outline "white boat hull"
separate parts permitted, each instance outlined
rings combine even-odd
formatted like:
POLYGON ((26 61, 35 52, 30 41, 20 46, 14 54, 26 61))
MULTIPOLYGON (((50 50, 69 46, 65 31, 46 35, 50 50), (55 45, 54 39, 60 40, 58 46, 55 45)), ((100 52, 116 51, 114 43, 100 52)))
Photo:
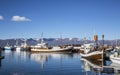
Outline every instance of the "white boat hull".
POLYGON ((85 54, 81 53, 80 52, 81 57, 87 58, 90 59, 102 59, 102 56, 103 52, 101 51, 95 51, 93 52, 85 54))
POLYGON ((11 47, 5 47, 5 50, 11 50, 11 47))
POLYGON ((111 56, 110 54, 110 60, 114 63, 120 64, 120 57, 114 57, 113 53, 111 56))
POLYGON ((16 51, 19 52, 21 51, 21 48, 20 47, 16 47, 16 51))
POLYGON ((33 52, 62 52, 67 51, 71 51, 73 47, 66 47, 68 48, 64 48, 54 49, 55 48, 50 49, 46 48, 42 49, 38 49, 34 48, 30 50, 33 52))

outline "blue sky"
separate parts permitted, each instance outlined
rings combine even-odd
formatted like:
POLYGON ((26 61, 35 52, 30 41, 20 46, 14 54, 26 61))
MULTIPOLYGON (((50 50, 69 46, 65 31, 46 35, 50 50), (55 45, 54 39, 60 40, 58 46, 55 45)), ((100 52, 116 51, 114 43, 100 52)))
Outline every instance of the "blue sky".
POLYGON ((39 38, 42 32, 43 32, 45 38, 55 38, 60 37, 60 33, 62 33, 63 38, 67 37, 70 38, 74 37, 83 38, 85 33, 86 35, 86 37, 90 37, 93 38, 93 34, 97 34, 101 40, 101 35, 104 34, 106 39, 113 39, 120 38, 120 0, 0 0, 0 39, 15 38, 39 38))

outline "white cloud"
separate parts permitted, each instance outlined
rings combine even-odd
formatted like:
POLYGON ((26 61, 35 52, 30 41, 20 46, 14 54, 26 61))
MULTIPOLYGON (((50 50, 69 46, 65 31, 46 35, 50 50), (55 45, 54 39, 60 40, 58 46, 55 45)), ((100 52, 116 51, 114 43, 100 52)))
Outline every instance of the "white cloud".
POLYGON ((0 20, 3 20, 4 19, 3 16, 0 16, 0 20))
POLYGON ((12 21, 32 21, 30 19, 23 16, 13 16, 12 19, 12 21))

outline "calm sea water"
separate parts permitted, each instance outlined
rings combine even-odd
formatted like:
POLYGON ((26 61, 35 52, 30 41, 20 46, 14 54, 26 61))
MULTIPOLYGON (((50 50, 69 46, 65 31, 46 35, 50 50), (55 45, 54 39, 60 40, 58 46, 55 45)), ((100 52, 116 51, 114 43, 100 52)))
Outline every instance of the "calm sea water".
MULTIPOLYGON (((12 51, 4 51, 3 50, 2 55, 6 57, 5 58, 0 60, 0 75, 114 75, 115 72, 111 74, 110 73, 104 73, 107 71, 101 71, 100 65, 101 67, 101 62, 92 61, 92 65, 91 66, 91 61, 89 61, 85 59, 81 58, 79 53, 33 53, 21 51, 22 52, 12 51)), ((109 61, 105 62, 109 65, 113 64, 109 61)), ((116 71, 112 69, 111 68, 109 72, 116 71)), ((118 70, 116 74, 119 74, 119 72, 118 70)))

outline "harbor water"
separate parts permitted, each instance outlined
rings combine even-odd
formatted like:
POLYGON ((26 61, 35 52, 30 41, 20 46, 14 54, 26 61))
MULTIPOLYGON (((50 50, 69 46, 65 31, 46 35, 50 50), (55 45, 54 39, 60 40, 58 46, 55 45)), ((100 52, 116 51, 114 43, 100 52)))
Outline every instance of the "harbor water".
MULTIPOLYGON (((13 51, 5 50, 7 51, 2 51, 2 56, 4 56, 4 59, 0 59, 0 75, 110 75, 119 74, 120 72, 118 68, 116 73, 115 67, 111 69, 104 69, 100 67, 102 66, 101 63, 103 62, 99 61, 98 62, 92 61, 90 61, 83 58, 81 58, 80 53, 34 53, 23 51, 13 51)), ((110 62, 112 61, 107 61, 106 60, 105 65, 110 66, 112 64, 114 64, 110 62)))

